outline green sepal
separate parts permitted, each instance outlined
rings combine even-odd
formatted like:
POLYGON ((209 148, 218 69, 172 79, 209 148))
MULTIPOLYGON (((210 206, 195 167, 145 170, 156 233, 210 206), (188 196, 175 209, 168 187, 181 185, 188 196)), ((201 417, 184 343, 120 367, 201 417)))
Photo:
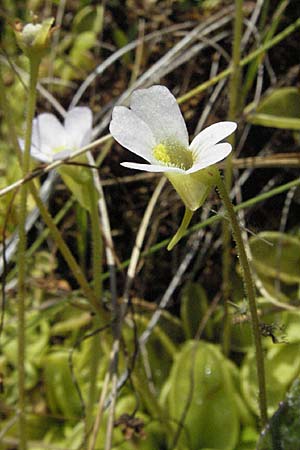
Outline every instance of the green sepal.
POLYGON ((209 194, 211 190, 216 184, 216 177, 215 173, 214 166, 207 167, 209 168, 202 169, 197 172, 190 174, 184 174, 169 172, 165 174, 184 203, 186 207, 191 211, 195 211, 202 206, 209 194))

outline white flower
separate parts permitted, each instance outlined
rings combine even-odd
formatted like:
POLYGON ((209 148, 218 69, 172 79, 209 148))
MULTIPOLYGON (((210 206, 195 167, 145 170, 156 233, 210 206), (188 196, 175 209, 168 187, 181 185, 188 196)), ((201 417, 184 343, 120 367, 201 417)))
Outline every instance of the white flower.
POLYGON ((150 88, 138 90, 133 93, 131 99, 130 109, 120 106, 114 108, 109 131, 118 142, 129 150, 147 160, 149 164, 142 164, 126 162, 122 163, 124 167, 152 172, 172 172, 180 174, 192 174, 224 159, 231 151, 231 145, 227 143, 218 143, 234 132, 237 126, 234 122, 220 122, 210 126, 202 131, 195 137, 190 145, 186 125, 175 98, 165 86, 154 86, 150 88))
MULTIPOLYGON (((30 151, 31 156, 41 162, 50 163, 58 159, 65 158, 77 150, 91 142, 92 132, 92 111, 87 107, 77 107, 67 112, 63 125, 53 114, 47 113, 43 113, 37 116, 33 121, 31 150, 30 151)), ((20 139, 19 141, 22 151, 24 148, 24 140, 20 139)))
POLYGON ((214 184, 214 171, 207 168, 225 158, 230 153, 232 148, 229 143, 218 143, 234 132, 237 127, 236 123, 227 121, 214 124, 200 132, 193 140, 190 145, 186 125, 175 98, 165 86, 154 86, 147 89, 138 90, 133 93, 131 98, 130 109, 122 106, 118 106, 114 108, 110 125, 110 131, 113 137, 122 145, 132 152, 148 161, 148 164, 125 162, 121 164, 128 168, 153 172, 164 172, 189 210, 194 211, 202 205, 214 184))

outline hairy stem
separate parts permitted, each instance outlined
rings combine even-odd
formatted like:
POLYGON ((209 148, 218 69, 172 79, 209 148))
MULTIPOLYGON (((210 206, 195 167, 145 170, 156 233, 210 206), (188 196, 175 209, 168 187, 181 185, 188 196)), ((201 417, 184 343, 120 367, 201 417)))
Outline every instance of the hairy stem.
POLYGON ((259 404, 261 423, 263 427, 267 424, 267 409, 266 388, 264 364, 263 352, 260 333, 259 324, 255 294, 255 290, 252 278, 251 271, 238 221, 232 204, 223 181, 217 169, 216 171, 217 189, 226 209, 231 224, 233 237, 235 241, 243 276, 244 287, 249 306, 251 318, 252 332, 254 340, 257 374, 259 393, 259 404))
MULTIPOLYGON (((18 349, 18 383, 19 405, 19 446, 20 450, 26 450, 27 446, 26 431, 26 424, 25 409, 26 405, 25 394, 25 347, 26 343, 25 338, 25 304, 26 290, 25 286, 26 270, 26 251, 27 241, 25 225, 27 212, 27 207, 28 187, 25 183, 21 188, 20 194, 19 213, 19 235, 18 258, 17 262, 18 268, 18 290, 17 301, 18 307, 17 316, 18 328, 17 326, 18 349)), ((27 110, 25 138, 25 147, 22 160, 22 167, 23 177, 26 177, 30 169, 30 155, 32 128, 32 124, 34 116, 36 103, 36 89, 40 59, 31 58, 30 63, 30 76, 28 97, 27 104, 27 110)))
MULTIPOLYGON (((238 101, 239 97, 241 74, 240 62, 241 52, 240 48, 243 22, 243 0, 235 0, 235 12, 234 33, 232 55, 232 72, 229 85, 229 113, 228 118, 233 121, 236 120, 239 107, 238 101)), ((222 227, 223 257, 222 268, 224 312, 223 341, 223 351, 225 355, 228 355, 230 348, 230 336, 231 332, 230 328, 230 318, 228 312, 228 302, 231 296, 231 284, 230 280, 231 266, 231 236, 229 223, 223 220, 222 227)), ((233 167, 232 162, 233 156, 233 152, 226 158, 225 178, 225 182, 227 190, 230 191, 232 183, 233 167)), ((235 135, 232 135, 229 140, 233 148, 235 147, 235 135)))

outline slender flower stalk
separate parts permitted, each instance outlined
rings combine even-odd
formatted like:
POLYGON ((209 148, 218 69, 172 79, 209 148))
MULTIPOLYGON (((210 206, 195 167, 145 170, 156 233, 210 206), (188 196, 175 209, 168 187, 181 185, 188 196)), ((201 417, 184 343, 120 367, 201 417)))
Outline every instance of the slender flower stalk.
MULTIPOLYGON (((20 450, 27 450, 25 407, 26 405, 25 396, 25 347, 26 343, 25 338, 25 306, 26 290, 25 286, 26 270, 26 248, 27 244, 25 224, 27 212, 27 207, 28 187, 25 183, 21 188, 20 199, 19 222, 19 235, 18 258, 18 350, 18 380, 19 402, 19 446, 20 450)), ((31 141, 32 123, 34 115, 36 103, 36 89, 40 59, 34 58, 30 60, 30 81, 27 106, 26 131, 22 167, 23 177, 26 177, 30 168, 30 153, 31 141)))
POLYGON ((241 266, 246 296, 248 301, 251 318, 252 332, 254 340, 256 362, 257 376, 259 392, 259 404, 261 423, 262 427, 265 427, 268 419, 267 414, 267 408, 266 387, 264 363, 264 359, 258 318, 254 284, 252 278, 251 271, 242 237, 242 235, 236 215, 225 185, 217 169, 216 170, 216 183, 218 191, 228 214, 239 258, 239 262, 241 266))
MULTIPOLYGON (((229 120, 236 120, 239 109, 239 99, 241 76, 240 57, 241 59, 241 41, 243 21, 243 0, 235 0, 235 9, 234 32, 232 54, 232 72, 230 77, 229 90, 229 112, 228 116, 229 120)), ((223 251, 222 266, 224 313, 223 340, 223 351, 225 355, 229 355, 230 345, 231 324, 230 320, 228 302, 230 298, 232 286, 230 278, 232 266, 231 255, 231 236, 229 223, 223 220, 222 227, 222 237, 223 251)), ((232 183, 233 171, 233 166, 232 162, 233 156, 233 151, 226 160, 225 169, 225 183, 227 191, 230 192, 232 183)), ((235 135, 230 135, 230 142, 234 150, 235 144, 235 135)))
MULTIPOLYGON (((15 32, 18 43, 24 53, 29 59, 30 74, 29 81, 29 89, 28 94, 25 138, 22 165, 23 178, 25 178, 29 172, 30 168, 30 154, 32 135, 32 124, 34 116, 36 103, 36 97, 39 66, 42 58, 49 48, 49 44, 52 28, 53 18, 48 18, 42 24, 30 23, 24 26, 20 23, 15 24, 15 32)), ((27 243, 25 226, 27 211, 28 185, 24 184, 21 188, 20 197, 19 220, 18 272, 18 292, 17 296, 18 304, 18 330, 17 334, 18 342, 18 381, 19 403, 19 446, 20 450, 27 450, 26 426, 25 407, 26 409, 25 388, 25 349, 26 345, 25 336, 25 306, 26 290, 25 286, 26 270, 26 249, 27 243)))
MULTIPOLYGON (((24 26, 20 23, 15 23, 15 32, 18 44, 25 54, 29 59, 30 74, 29 79, 29 89, 28 94, 25 138, 22 165, 23 178, 26 178, 30 170, 30 155, 32 135, 32 125, 35 112, 38 74, 40 63, 43 57, 49 49, 50 39, 53 29, 52 30, 53 18, 45 19, 41 24, 35 23, 30 23, 24 26)), ((26 290, 25 286, 26 272, 26 251, 27 243, 25 226, 27 211, 28 185, 24 184, 21 188, 20 198, 19 225, 18 268, 18 292, 17 296, 18 304, 18 329, 17 333, 18 349, 18 382, 19 404, 19 450, 27 450, 26 423, 25 410, 26 406, 25 391, 25 350, 26 346, 25 335, 25 306, 26 290)))

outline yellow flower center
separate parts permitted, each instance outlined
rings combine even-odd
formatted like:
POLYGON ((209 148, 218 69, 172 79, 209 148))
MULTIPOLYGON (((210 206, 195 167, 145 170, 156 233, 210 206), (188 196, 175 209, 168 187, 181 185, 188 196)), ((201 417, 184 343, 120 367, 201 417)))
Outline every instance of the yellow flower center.
POLYGON ((153 155, 155 159, 167 166, 176 167, 184 170, 188 170, 192 167, 194 162, 193 153, 184 147, 179 144, 169 143, 165 144, 161 143, 154 147, 153 151, 153 155))
POLYGON ((54 154, 59 153, 65 150, 66 148, 66 146, 65 145, 61 145, 61 146, 54 148, 53 151, 54 154))

